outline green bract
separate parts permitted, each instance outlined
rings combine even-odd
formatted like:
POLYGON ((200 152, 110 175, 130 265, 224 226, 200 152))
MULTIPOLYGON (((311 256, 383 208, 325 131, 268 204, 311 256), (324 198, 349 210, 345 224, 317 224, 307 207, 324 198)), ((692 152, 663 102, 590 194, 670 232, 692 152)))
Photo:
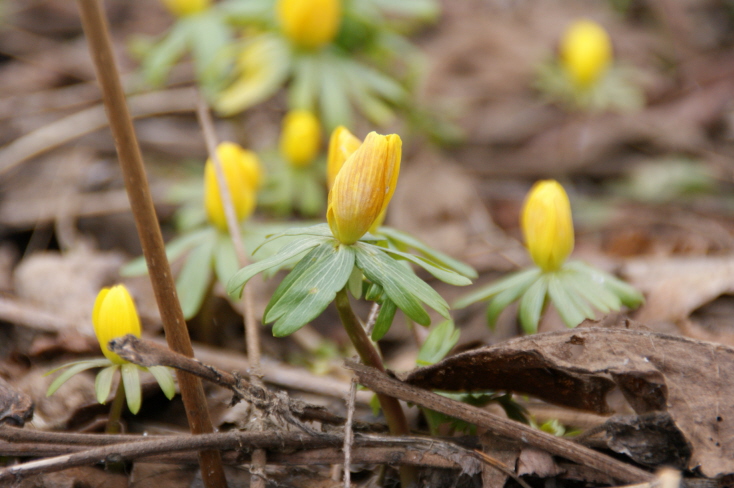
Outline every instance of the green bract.
POLYGON ((381 239, 367 234, 354 244, 348 245, 342 244, 333 237, 327 223, 307 228, 294 229, 271 237, 267 242, 287 236, 301 236, 284 246, 277 254, 242 269, 235 274, 228 284, 228 294, 239 297, 247 281, 260 272, 283 267, 285 263, 300 255, 298 263, 278 287, 266 308, 263 322, 275 322, 272 333, 276 336, 290 335, 320 314, 335 297, 337 293, 348 285, 353 294, 359 296, 362 275, 373 286, 372 297, 382 301, 382 309, 374 330, 380 330, 380 336, 388 330, 396 309, 401 309, 409 318, 422 325, 428 325, 431 320, 423 307, 423 303, 447 318, 449 307, 444 299, 409 268, 396 260, 404 259, 417 264, 437 278, 448 283, 460 286, 471 284, 470 280, 449 268, 424 258, 376 245, 381 239))
POLYGON ((544 272, 536 267, 517 272, 461 298, 453 305, 460 309, 478 301, 491 300, 487 309, 487 318, 489 325, 493 327, 500 313, 511 303, 519 299, 519 318, 524 331, 528 333, 535 333, 541 316, 548 300, 552 302, 562 319, 568 327, 575 327, 585 319, 595 318, 594 309, 604 313, 620 309, 623 305, 634 309, 644 302, 642 294, 620 279, 578 261, 564 263, 561 268, 555 271, 544 272))
POLYGON ((172 375, 167 367, 161 366, 142 367, 131 363, 116 364, 105 358, 81 361, 65 364, 46 373, 47 376, 63 369, 67 369, 53 380, 45 395, 49 396, 56 392, 60 387, 74 375, 93 368, 103 368, 97 375, 95 382, 95 391, 98 402, 104 404, 109 396, 115 372, 120 370, 128 407, 131 413, 137 414, 141 406, 142 399, 139 375, 141 370, 150 372, 155 378, 167 398, 172 399, 176 392, 175 385, 172 375))

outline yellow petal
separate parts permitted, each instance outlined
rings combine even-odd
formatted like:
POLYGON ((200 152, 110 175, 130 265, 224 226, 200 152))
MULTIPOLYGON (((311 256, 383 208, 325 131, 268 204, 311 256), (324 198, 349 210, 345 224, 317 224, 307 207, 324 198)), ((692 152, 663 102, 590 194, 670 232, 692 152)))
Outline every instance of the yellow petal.
POLYGON ((349 130, 342 126, 338 126, 332 133, 330 138, 328 151, 327 174, 327 181, 329 189, 333 186, 336 176, 349 156, 357 150, 362 143, 359 139, 352 134, 349 130))
POLYGON ((276 9, 276 15, 284 35, 296 46, 306 49, 317 49, 332 41, 337 34, 341 20, 342 12, 341 0, 279 0, 276 9))
POLYGON ((283 126, 280 141, 280 150, 281 154, 285 160, 295 167, 305 167, 311 164, 319 152, 321 141, 321 131, 320 124, 316 116, 312 112, 304 110, 293 110, 286 115, 283 122, 283 126))
MULTIPOLYGON (((221 163, 238 222, 244 220, 250 216, 254 210, 256 202, 256 191, 260 184, 262 170, 256 154, 230 142, 223 142, 217 148, 217 154, 221 163)), ((226 216, 220 194, 213 160, 208 159, 205 166, 205 207, 210 222, 222 230, 227 230, 226 216)))
POLYGON ((561 41, 560 48, 561 63, 571 80, 578 88, 585 88, 596 82, 606 71, 612 59, 612 51, 611 42, 607 33, 599 24, 589 20, 580 20, 573 23, 566 31, 561 41))
POLYGON ((527 196, 522 210, 521 224, 527 248, 534 262, 545 271, 553 271, 559 269, 573 249, 574 245, 574 232, 570 204, 567 194, 561 185, 556 180, 544 180, 536 183, 527 196))
POLYGON ((348 158, 337 175, 328 197, 327 220, 334 236, 343 244, 352 244, 365 234, 386 210, 396 186, 400 168, 401 150, 401 139, 395 134, 384 136, 371 132, 360 147, 348 158))
POLYGON ((162 0, 162 2, 168 9, 171 13, 177 16, 185 16, 197 13, 204 10, 210 6, 212 0, 162 0))
POLYGON ((117 285, 110 288, 105 288, 100 291, 95 302, 92 319, 96 337, 105 356, 114 363, 123 364, 127 362, 116 354, 110 351, 108 345, 110 340, 130 334, 140 337, 141 333, 140 321, 132 298, 124 285, 117 285))

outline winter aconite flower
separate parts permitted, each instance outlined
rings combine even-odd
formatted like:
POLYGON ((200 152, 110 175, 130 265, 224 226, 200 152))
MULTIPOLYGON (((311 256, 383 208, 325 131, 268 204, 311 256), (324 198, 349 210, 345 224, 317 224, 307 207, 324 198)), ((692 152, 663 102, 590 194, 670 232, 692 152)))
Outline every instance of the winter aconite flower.
MULTIPOLYGON (((217 155, 221 163, 224 174, 238 221, 242 221, 251 215, 254 210, 256 202, 256 191, 260 184, 261 176, 261 169, 257 155, 251 151, 246 150, 234 143, 224 142, 217 147, 217 155)), ((211 158, 206 161, 205 172, 205 192, 204 199, 207 215, 211 223, 223 231, 227 229, 226 217, 218 185, 214 163, 211 158)))
POLYGON ((296 46, 305 49, 311 50, 319 48, 333 40, 337 33, 340 25, 342 13, 342 5, 341 0, 279 0, 276 9, 277 19, 285 36, 296 46))
POLYGON ((612 60, 612 51, 610 39, 606 31, 598 24, 590 20, 578 20, 567 29, 561 41, 560 48, 561 63, 568 76, 577 87, 584 88, 591 86, 604 75, 612 60))
POLYGON ((563 187, 556 180, 544 180, 536 183, 531 190, 524 203, 521 220, 521 225, 527 248, 534 262, 544 271, 553 271, 559 269, 573 249, 574 245, 574 232, 569 199, 563 187))
POLYGON ((371 131, 359 148, 350 155, 337 175, 328 196, 327 221, 334 236, 343 244, 353 244, 369 230, 384 214, 396 187, 400 166, 402 141, 399 136, 395 134, 384 136, 371 131))
POLYGON ((293 167, 300 168, 308 166, 312 163, 318 154, 321 141, 321 127, 318 119, 311 111, 303 110, 293 110, 286 115, 283 122, 279 146, 282 157, 293 167))
POLYGON ((327 166, 327 184, 330 189, 333 185, 337 175, 347 159, 353 153, 360 147, 362 141, 355 136, 347 129, 343 126, 339 126, 332 132, 329 143, 327 166))
POLYGON ((100 291, 95 302, 92 318, 95 333, 103 353, 110 361, 116 364, 124 364, 128 362, 109 350, 108 344, 111 340, 130 334, 140 338, 141 332, 140 322, 135 305, 127 289, 122 285, 117 285, 110 288, 105 288, 100 291))
POLYGON ((118 423, 123 403, 126 399, 129 411, 136 415, 141 406, 142 396, 139 375, 140 371, 148 371, 154 376, 165 395, 170 399, 175 395, 175 386, 173 378, 168 368, 161 366, 140 367, 125 360, 109 349, 109 342, 129 334, 140 337, 141 333, 140 320, 133 300, 125 285, 116 285, 109 288, 103 288, 97 296, 92 313, 92 321, 95 334, 106 359, 95 359, 81 361, 64 365, 49 372, 48 375, 65 368, 65 371, 55 378, 47 390, 47 396, 51 395, 74 375, 93 368, 103 368, 97 375, 95 382, 95 392, 99 403, 104 404, 109 397, 116 372, 120 371, 120 382, 115 399, 120 408, 112 408, 108 424, 108 432, 112 432, 110 426, 118 423))
POLYGON ((462 308, 478 301, 488 300, 487 317, 489 325, 493 327, 501 312, 512 302, 519 301, 519 320, 526 333, 534 333, 548 304, 552 303, 567 327, 575 327, 585 319, 592 319, 596 317, 595 309, 605 314, 623 307, 636 308, 644 301, 644 297, 630 285, 611 275, 579 261, 566 261, 574 246, 574 233, 569 200, 564 188, 554 180, 536 182, 526 198, 521 217, 521 225, 528 250, 536 266, 518 271, 461 298, 455 303, 455 307, 462 308))
POLYGON ((211 0, 162 0, 162 2, 172 14, 181 17, 194 14, 202 11, 208 8, 211 4, 211 0))

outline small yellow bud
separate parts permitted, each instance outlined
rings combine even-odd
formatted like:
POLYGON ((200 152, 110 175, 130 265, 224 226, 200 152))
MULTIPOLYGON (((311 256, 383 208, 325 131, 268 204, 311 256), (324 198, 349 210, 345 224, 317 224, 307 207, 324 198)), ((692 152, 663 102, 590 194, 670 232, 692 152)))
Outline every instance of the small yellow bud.
POLYGON ((577 20, 565 32, 560 44, 560 55, 561 63, 574 85, 580 88, 587 88, 602 77, 612 60, 612 50, 610 38, 605 30, 598 24, 589 20, 577 20))
POLYGON ((206 9, 211 5, 211 0, 162 0, 162 2, 173 15, 181 17, 197 13, 206 9))
POLYGON ((291 166, 299 168, 307 166, 311 164, 319 152, 321 140, 321 130, 319 120, 312 112, 304 110, 293 110, 287 114, 284 119, 280 141, 280 152, 282 156, 291 166))
MULTIPOLYGON (((242 221, 250 216, 254 210, 256 201, 256 192, 260 184, 261 176, 261 170, 259 160, 256 154, 230 142, 222 142, 217 148, 217 154, 221 164, 238 221, 242 221)), ((227 230, 226 218, 219 190, 214 163, 210 157, 205 164, 205 206, 210 222, 222 230, 227 230)))
POLYGON ((332 187, 338 173, 349 156, 357 150, 363 142, 353 135, 349 130, 342 126, 338 126, 332 133, 329 141, 327 169, 327 178, 328 188, 332 187))
POLYGON ((283 32, 288 39, 296 46, 306 49, 317 49, 332 41, 338 32, 342 13, 342 7, 341 0, 278 0, 276 14, 283 32))
POLYGON ((96 336, 100 344, 103 354, 112 362, 116 364, 123 364, 128 362, 109 349, 108 344, 111 340, 130 334, 140 337, 141 333, 140 321, 132 298, 124 285, 117 285, 110 288, 104 288, 99 292, 94 305, 92 320, 96 336))
POLYGON ((534 262, 544 271, 553 271, 559 269, 573 249, 574 245, 574 232, 569 199, 563 187, 556 180, 544 180, 538 182, 533 186, 525 200, 522 212, 521 225, 527 248, 534 262))
POLYGON ((399 136, 395 134, 384 136, 371 131, 360 147, 350 155, 337 175, 328 197, 327 219, 333 235, 343 244, 353 244, 367 232, 384 214, 396 187, 400 166, 402 141, 399 136))

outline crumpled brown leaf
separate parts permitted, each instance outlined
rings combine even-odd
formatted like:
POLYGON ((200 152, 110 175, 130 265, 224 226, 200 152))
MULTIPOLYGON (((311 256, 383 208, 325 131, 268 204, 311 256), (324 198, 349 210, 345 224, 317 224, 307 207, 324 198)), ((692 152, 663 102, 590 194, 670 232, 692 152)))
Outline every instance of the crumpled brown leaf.
POLYGON ((553 403, 601 413, 611 413, 612 409, 608 402, 608 394, 617 388, 637 414, 642 414, 665 410, 693 448, 687 468, 699 467, 704 476, 713 477, 734 472, 734 406, 730 400, 734 392, 734 349, 727 346, 642 330, 629 330, 629 321, 624 320, 620 328, 585 327, 518 338, 493 346, 471 351, 448 358, 432 366, 416 370, 407 377, 408 383, 425 388, 453 391, 506 390, 530 394, 553 403))

